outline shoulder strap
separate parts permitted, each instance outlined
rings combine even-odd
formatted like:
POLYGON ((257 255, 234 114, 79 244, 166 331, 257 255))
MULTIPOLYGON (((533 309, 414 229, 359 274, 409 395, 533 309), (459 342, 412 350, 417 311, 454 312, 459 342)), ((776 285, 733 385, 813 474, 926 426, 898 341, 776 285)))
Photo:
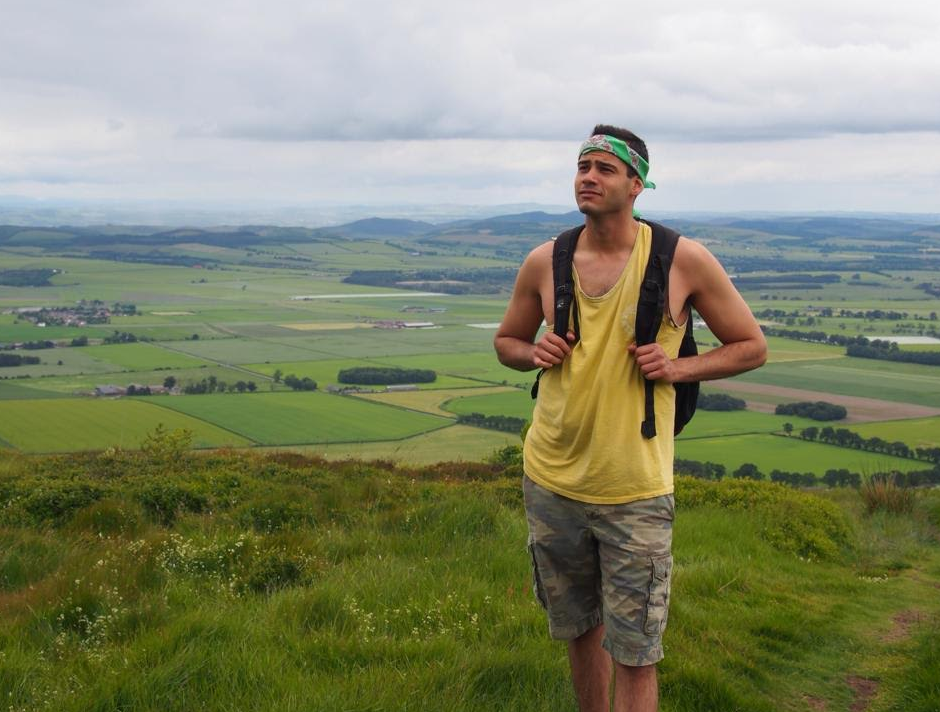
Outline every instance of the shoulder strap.
MULTIPOLYGON (((573 329, 577 341, 580 337, 580 328, 576 302, 574 298, 573 257, 578 239, 584 228, 584 224, 563 232, 554 239, 552 258, 552 265, 554 296, 553 332, 565 340, 567 334, 570 318, 573 312, 573 329)), ((541 368, 531 389, 531 397, 535 399, 538 393, 539 381, 545 370, 541 368)))
MULTIPOLYGON (((652 233, 652 242, 638 302, 635 329, 637 345, 653 343, 656 339, 666 306, 669 272, 679 236, 678 232, 652 221, 640 220, 650 226, 652 233)), ((656 436, 654 397, 655 381, 645 380, 645 412, 641 430, 642 436, 649 439, 656 436)))
POLYGON ((552 266, 554 290, 554 333, 562 338, 566 338, 571 313, 574 312, 574 332, 579 339, 579 326, 576 302, 574 298, 573 263, 573 257, 577 242, 585 226, 581 225, 563 232, 555 239, 553 247, 552 266))

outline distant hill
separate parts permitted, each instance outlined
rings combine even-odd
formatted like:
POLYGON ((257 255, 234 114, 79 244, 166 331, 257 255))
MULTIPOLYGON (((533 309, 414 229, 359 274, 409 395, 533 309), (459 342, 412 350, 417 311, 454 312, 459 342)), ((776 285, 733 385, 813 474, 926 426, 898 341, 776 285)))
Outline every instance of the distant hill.
POLYGON ((314 229, 310 232, 315 236, 341 237, 347 239, 380 239, 400 237, 415 237, 436 229, 435 225, 426 222, 403 219, 391 219, 374 217, 359 220, 341 225, 314 229))

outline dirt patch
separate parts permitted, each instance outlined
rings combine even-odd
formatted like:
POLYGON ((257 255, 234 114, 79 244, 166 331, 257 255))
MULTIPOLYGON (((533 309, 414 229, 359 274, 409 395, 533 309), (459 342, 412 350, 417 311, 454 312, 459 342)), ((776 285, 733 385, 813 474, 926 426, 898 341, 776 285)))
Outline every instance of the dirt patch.
POLYGON ((879 684, 874 680, 857 676, 851 675, 846 677, 846 682, 853 691, 854 699, 849 712, 865 712, 868 708, 871 700, 877 692, 879 684))
POLYGON ((899 612, 892 617, 893 625, 884 638, 885 642, 896 642, 909 636, 913 628, 919 625, 926 619, 922 612, 912 609, 899 612))
MULTIPOLYGON (((925 406, 814 391, 724 379, 710 382, 714 386, 723 390, 786 398, 796 401, 813 401, 822 400, 846 407, 849 416, 840 422, 841 424, 899 419, 926 417, 940 415, 940 409, 925 406)), ((773 412, 774 404, 758 402, 748 402, 749 409, 761 412, 773 412)))
POLYGON ((825 712, 827 709, 827 702, 821 698, 810 695, 804 695, 803 699, 807 704, 810 709, 816 712, 825 712))

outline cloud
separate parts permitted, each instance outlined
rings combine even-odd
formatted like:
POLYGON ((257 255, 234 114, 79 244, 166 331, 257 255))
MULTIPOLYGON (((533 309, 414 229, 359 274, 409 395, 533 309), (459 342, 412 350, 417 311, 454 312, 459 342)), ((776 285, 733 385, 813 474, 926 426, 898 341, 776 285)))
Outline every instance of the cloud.
POLYGON ((655 146, 675 147, 673 167, 689 175, 699 168, 696 155, 724 154, 726 179, 763 181, 790 169, 789 160, 763 157, 798 155, 807 144, 828 155, 834 170, 847 163, 834 152, 890 136, 893 145, 921 144, 921 154, 940 166, 933 137, 940 126, 940 6, 914 1, 833 3, 731 0, 708 4, 686 0, 628 7, 610 0, 585 6, 557 1, 494 2, 450 5, 428 0, 356 1, 140 0, 99 0, 78 4, 58 0, 6 0, 0 34, 0 97, 0 170, 7 184, 15 178, 40 184, 45 176, 71 176, 77 184, 120 184, 119 191, 165 194, 202 194, 345 195, 338 182, 390 196, 408 196, 415 190, 470 198, 510 193, 509 200, 529 200, 541 190, 568 199, 570 148, 596 121, 628 125, 655 146))

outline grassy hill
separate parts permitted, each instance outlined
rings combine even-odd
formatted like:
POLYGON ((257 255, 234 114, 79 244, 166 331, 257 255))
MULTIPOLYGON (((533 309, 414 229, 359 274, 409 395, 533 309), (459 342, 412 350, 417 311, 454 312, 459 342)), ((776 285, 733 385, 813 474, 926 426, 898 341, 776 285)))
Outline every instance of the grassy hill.
MULTIPOLYGON (((548 639, 543 615, 532 597, 518 466, 444 463, 422 469, 356 461, 332 463, 291 453, 189 453, 181 433, 153 433, 140 453, 113 449, 97 454, 34 457, 0 454, 0 697, 9 710, 279 710, 574 710, 564 646, 548 639)), ((660 673, 663 711, 853 710, 927 712, 940 706, 940 542, 940 492, 921 492, 910 515, 866 514, 855 489, 808 494, 765 483, 678 479, 673 601, 660 673)))

